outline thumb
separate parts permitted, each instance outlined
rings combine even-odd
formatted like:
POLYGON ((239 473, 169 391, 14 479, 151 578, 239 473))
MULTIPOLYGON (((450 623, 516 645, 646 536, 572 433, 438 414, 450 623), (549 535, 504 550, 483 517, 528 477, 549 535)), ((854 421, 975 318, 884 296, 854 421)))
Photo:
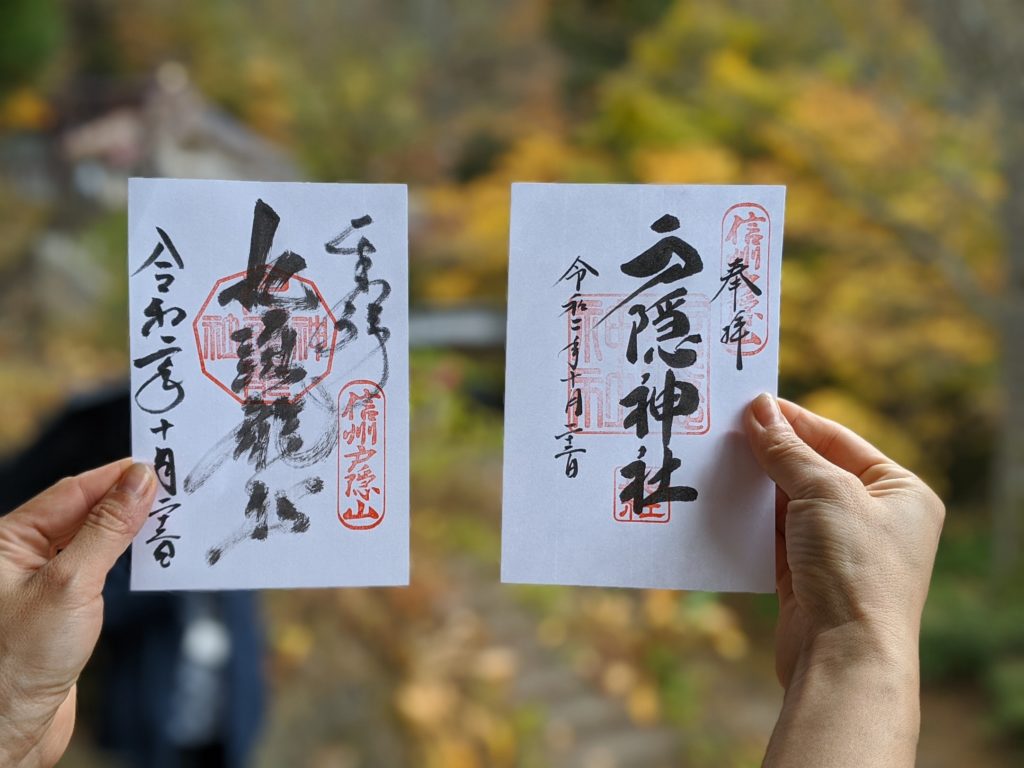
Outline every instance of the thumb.
POLYGON ((141 528, 151 507, 156 490, 156 479, 153 471, 146 463, 133 463, 121 476, 118 481, 90 510, 82 525, 66 547, 47 566, 57 568, 67 579, 84 584, 90 589, 94 587, 97 593, 101 590, 107 574, 141 528))
POLYGON ((827 497, 836 495, 844 485, 844 472, 819 454, 798 435, 783 414, 775 397, 764 392, 755 399, 745 414, 744 423, 754 455, 761 466, 782 491, 792 500, 827 497))

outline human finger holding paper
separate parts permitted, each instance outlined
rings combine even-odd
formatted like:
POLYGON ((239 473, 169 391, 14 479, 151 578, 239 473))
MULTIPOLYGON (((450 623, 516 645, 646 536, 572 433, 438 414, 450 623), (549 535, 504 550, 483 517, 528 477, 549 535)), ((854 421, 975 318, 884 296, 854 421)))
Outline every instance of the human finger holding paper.
POLYGON ((0 520, 0 765, 53 765, 67 746, 74 723, 76 682, 97 641, 103 616, 102 590, 106 575, 140 528, 152 504, 156 486, 154 473, 147 465, 124 460, 61 481, 0 520))
POLYGON ((778 486, 777 535, 777 586, 780 603, 776 656, 779 679, 788 692, 769 750, 765 765, 801 765, 814 753, 818 764, 870 766, 914 765, 919 725, 918 634, 944 513, 943 504, 925 483, 846 428, 790 403, 765 394, 755 400, 746 414, 745 425, 756 458, 778 486))

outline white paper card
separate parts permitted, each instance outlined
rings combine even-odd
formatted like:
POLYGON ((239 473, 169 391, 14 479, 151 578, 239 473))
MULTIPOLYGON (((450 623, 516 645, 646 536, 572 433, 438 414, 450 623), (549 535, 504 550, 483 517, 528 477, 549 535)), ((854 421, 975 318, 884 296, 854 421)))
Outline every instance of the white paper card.
POLYGON ((780 276, 785 188, 772 186, 682 186, 513 184, 509 276, 502 554, 502 580, 512 582, 760 592, 774 591, 774 486, 758 467, 742 432, 741 413, 759 392, 776 392, 780 276))
POLYGON ((155 464, 160 484, 154 509, 132 548, 132 588, 143 590, 385 585, 408 584, 408 396, 407 195, 405 185, 320 184, 134 179, 129 182, 129 271, 133 456, 155 464))

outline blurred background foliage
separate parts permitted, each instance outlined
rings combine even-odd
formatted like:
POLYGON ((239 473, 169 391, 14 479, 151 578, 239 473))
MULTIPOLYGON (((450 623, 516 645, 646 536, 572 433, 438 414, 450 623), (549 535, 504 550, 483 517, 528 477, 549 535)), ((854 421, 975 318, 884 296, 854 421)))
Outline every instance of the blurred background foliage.
MULTIPOLYGON (((412 300, 416 309, 504 308, 510 181, 787 184, 780 392, 859 431, 930 481, 951 509, 924 629, 925 696, 934 696, 936 716, 975 723, 975 741, 1009 754, 1024 735, 1024 620, 1020 560, 1024 507, 1024 313, 1024 94, 1024 15, 1013 0, 843 0, 759 2, 755 0, 416 0, 411 2, 7 0, 0 32, 0 275, 0 448, 15 452, 67 397, 126 377, 124 241, 126 218, 116 187, 129 174, 177 173, 172 158, 198 151, 186 136, 169 156, 158 137, 168 114, 152 106, 153 92, 190 90, 208 112, 289 159, 298 178, 410 183, 412 300)), ((701 699, 719 678, 686 679, 688 654, 705 653, 751 677, 769 670, 771 604, 748 599, 523 589, 517 601, 540 616, 539 637, 607 694, 620 697, 635 722, 668 722, 698 733, 686 754, 695 765, 755 764, 758 743, 713 727, 701 699)), ((497 555, 502 351, 435 349, 414 352, 414 537, 424 601, 442 601, 441 553, 460 553, 492 579, 497 555)), ((433 765, 528 765, 538 725, 528 712, 486 715, 485 696, 467 683, 447 731, 433 710, 452 698, 408 672, 395 704, 421 762, 433 765), (485 735, 458 735, 468 716, 485 735)), ((272 606, 274 643, 283 669, 314 651, 298 604, 272 606)), ((366 611, 349 595, 349 620, 360 627, 366 611)), ((402 620, 415 621, 407 600, 391 597, 402 620)))

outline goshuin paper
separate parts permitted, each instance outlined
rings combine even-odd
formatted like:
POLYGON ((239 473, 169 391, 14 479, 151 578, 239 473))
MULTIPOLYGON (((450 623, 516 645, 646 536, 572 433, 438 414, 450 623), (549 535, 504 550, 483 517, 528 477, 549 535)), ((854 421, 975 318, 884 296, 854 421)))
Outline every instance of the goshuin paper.
POLYGON ((502 553, 502 579, 511 582, 765 592, 774 590, 774 487, 755 462, 742 430, 741 414, 757 393, 776 392, 784 188, 771 186, 679 186, 515 184, 512 189, 509 280, 502 553))
POLYGON ((132 548, 132 588, 150 590, 407 584, 408 578, 408 397, 407 198, 405 186, 131 179, 129 186, 129 271, 133 456, 156 467, 159 487, 153 510, 132 548))

